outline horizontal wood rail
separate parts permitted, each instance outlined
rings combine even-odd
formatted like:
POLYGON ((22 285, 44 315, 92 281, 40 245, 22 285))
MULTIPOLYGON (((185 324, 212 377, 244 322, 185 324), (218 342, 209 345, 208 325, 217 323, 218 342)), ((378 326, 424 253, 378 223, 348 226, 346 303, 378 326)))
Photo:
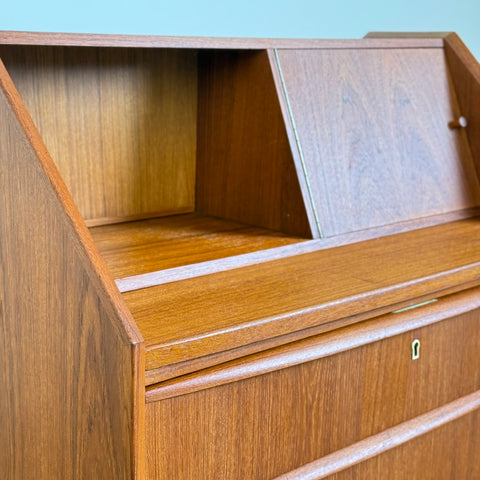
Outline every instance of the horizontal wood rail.
POLYGON ((467 292, 455 295, 421 307, 392 315, 386 315, 382 317, 276 348, 225 364, 217 366, 147 387, 146 394, 146 402, 153 402, 235 382, 322 358, 378 341, 450 318, 480 307, 480 289, 473 289, 467 292))
POLYGON ((320 40, 316 39, 278 39, 202 37, 183 37, 144 35, 85 34, 63 33, 26 32, 1 31, 0 36, 0 44, 21 45, 71 46, 83 46, 100 47, 104 46, 150 48, 242 48, 249 49, 272 48, 326 48, 330 49, 347 48, 443 48, 443 38, 400 38, 378 39, 374 38, 341 40, 331 39, 320 40))

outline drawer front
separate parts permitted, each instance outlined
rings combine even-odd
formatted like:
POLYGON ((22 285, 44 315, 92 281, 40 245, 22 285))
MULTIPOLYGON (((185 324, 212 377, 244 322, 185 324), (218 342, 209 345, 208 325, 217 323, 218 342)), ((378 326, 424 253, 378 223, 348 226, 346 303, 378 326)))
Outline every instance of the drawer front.
MULTIPOLYGON (((152 402, 146 404, 148 478, 163 479, 270 479, 480 389, 480 310, 470 311, 398 334, 297 365, 191 393, 152 402), (412 343, 420 339, 420 357, 412 361, 412 343)), ((394 313, 335 333, 318 337, 319 348, 333 336, 351 338, 367 324, 378 333, 390 321, 397 321, 394 313)), ((422 312, 401 312, 407 323, 419 318, 422 312)), ((431 308, 441 311, 449 306, 446 300, 431 308)), ((297 354, 301 360, 302 351, 300 342, 297 354)), ((270 363, 275 363, 276 356, 271 354, 270 363)))
MULTIPOLYGON (((402 445, 338 473, 320 478, 331 480, 361 480, 384 479, 433 480, 474 480, 480 478, 480 410, 471 413, 402 445)), ((292 476, 291 480, 300 480, 292 476)))

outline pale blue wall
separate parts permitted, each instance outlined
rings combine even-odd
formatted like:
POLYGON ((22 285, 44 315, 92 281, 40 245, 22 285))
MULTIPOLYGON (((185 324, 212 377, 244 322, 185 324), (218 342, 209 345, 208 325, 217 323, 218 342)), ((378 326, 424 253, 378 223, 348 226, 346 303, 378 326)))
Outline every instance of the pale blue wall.
POLYGON ((193 0, 173 0, 167 1, 139 0, 135 1, 119 0, 114 1, 80 0, 73 2, 66 0, 3 0, 0 16, 0 30, 18 30, 72 32, 158 34, 167 35, 294 37, 333 38, 359 38, 369 31, 456 31, 479 60, 480 58, 480 0, 331 0, 327 2, 318 0, 238 0, 234 1, 222 0, 197 1, 193 0))

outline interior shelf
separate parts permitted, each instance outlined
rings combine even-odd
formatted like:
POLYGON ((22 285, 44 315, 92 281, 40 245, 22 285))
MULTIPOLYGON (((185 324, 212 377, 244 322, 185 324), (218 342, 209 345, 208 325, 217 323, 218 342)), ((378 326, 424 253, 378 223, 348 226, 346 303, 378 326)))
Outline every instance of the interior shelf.
POLYGON ((193 213, 94 227, 90 228, 91 233, 114 278, 116 279, 233 256, 304 241, 304 239, 263 228, 251 226, 241 223, 199 214, 193 213))

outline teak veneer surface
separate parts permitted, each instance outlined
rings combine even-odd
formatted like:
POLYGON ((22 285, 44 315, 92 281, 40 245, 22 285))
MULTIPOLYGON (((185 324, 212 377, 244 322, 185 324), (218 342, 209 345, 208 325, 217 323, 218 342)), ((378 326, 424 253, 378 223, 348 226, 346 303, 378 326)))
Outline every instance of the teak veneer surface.
POLYGON ((466 113, 459 109, 446 63, 443 50, 426 49, 406 50, 344 50, 340 51, 316 50, 278 50, 278 58, 301 149, 321 232, 326 237, 477 206, 480 202, 480 188, 465 131, 449 129, 448 123, 466 113))
POLYGON ((477 409, 471 413, 446 424, 380 455, 358 464, 349 469, 327 477, 303 475, 299 477, 281 477, 276 480, 310 480, 326 478, 330 480, 367 480, 379 478, 387 478, 393 474, 398 475, 402 478, 414 480, 445 480, 460 479, 471 480, 480 478, 480 437, 478 433, 480 426, 480 410, 477 409))
POLYGON ((428 295, 434 295, 448 288, 458 288, 470 282, 477 282, 480 274, 480 222, 478 218, 465 220, 336 248, 297 256, 197 278, 124 293, 124 297, 145 339, 147 349, 146 358, 147 370, 233 348, 362 313, 428 295))
POLYGON ((313 480, 345 478, 354 480, 391 477, 393 471, 396 477, 402 473, 402 478, 429 479, 471 479, 480 477, 480 463, 477 459, 479 450, 478 437, 475 433, 478 429, 480 401, 480 390, 398 425, 330 454, 299 468, 277 477, 272 480, 313 480))
POLYGON ((174 48, 191 48, 208 49, 212 48, 227 49, 303 48, 394 48, 443 48, 443 40, 439 38, 404 38, 382 39, 295 39, 237 38, 213 37, 190 37, 139 35, 80 34, 76 33, 0 31, 0 44, 15 45, 76 46, 105 47, 174 48))
POLYGON ((133 217, 158 216, 163 213, 194 211, 197 92, 197 57, 195 51, 54 47, 0 47, 0 55, 84 219, 98 223, 109 223, 133 217))
POLYGON ((279 232, 254 227, 236 222, 195 214, 182 215, 95 227, 89 229, 114 279, 222 258, 299 242, 305 239, 285 235, 279 232))
POLYGON ((480 306, 480 287, 468 290, 421 303, 415 308, 408 308, 383 315, 343 327, 339 327, 326 332, 288 343, 239 358, 186 374, 180 374, 175 378, 165 381, 158 380, 155 384, 149 381, 155 371, 147 372, 146 402, 149 403, 161 400, 244 380, 253 377, 263 375, 341 353, 410 332, 411 333, 453 317, 478 318, 480 306))
POLYGON ((353 40, 229 39, 13 32, 0 32, 0 97, 0 475, 2 479, 212 479, 319 478, 317 468, 340 466, 332 478, 479 478, 480 336, 479 332, 480 240, 480 67, 455 34, 437 34, 442 38, 372 38, 353 40), (447 125, 461 114, 467 118, 467 128, 452 130, 447 125), (421 339, 420 359, 411 360, 412 339, 421 339))
POLYGON ((183 478, 208 479, 212 478, 262 480, 271 478, 409 420, 476 391, 480 388, 480 355, 479 310, 469 312, 366 345, 292 367, 220 386, 146 404, 148 472, 154 479, 178 478, 180 471, 183 478), (414 338, 421 339, 421 356, 416 362, 411 360, 411 343, 414 338), (197 433, 194 443, 188 440, 194 428, 197 433), (165 417, 174 420, 165 423, 165 417))
POLYGON ((231 219, 300 236, 311 237, 311 230, 306 213, 306 209, 292 155, 267 53, 263 52, 220 51, 199 53, 199 119, 198 126, 196 210, 208 214, 231 219))
POLYGON ((142 453, 144 382, 141 337, 112 280, 101 266, 86 229, 51 159, 3 66, 0 61, 0 330, 2 334, 0 349, 0 477, 8 479, 50 479, 108 478, 125 479, 142 478, 142 453))

